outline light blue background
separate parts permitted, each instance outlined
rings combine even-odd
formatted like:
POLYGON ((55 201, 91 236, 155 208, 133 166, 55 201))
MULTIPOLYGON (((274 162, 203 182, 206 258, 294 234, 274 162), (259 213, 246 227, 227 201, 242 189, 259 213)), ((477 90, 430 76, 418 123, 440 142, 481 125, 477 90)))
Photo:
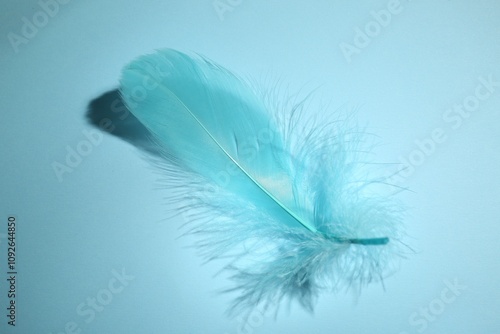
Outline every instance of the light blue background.
POLYGON ((229 285, 223 276, 212 277, 220 267, 217 263, 203 266, 187 238, 178 239, 180 221, 165 220, 168 203, 162 202, 163 190, 158 190, 157 175, 133 146, 108 134, 60 183, 52 167, 53 161, 64 162, 67 146, 74 148, 85 138, 82 131, 95 130, 84 118, 90 101, 117 87, 121 67, 137 56, 164 47, 198 52, 244 76, 271 83, 281 80, 296 90, 320 87, 316 97, 330 103, 330 109, 360 107, 357 118, 379 136, 382 144, 376 151, 378 161, 395 162, 416 154, 417 141, 429 138, 437 127, 447 136, 401 184, 412 189, 401 196, 410 208, 407 220, 408 242, 416 252, 403 262, 399 273, 385 280, 385 291, 378 283, 365 289, 358 299, 349 293, 321 296, 313 316, 295 306, 274 320, 271 314, 254 313, 245 333, 396 333, 500 333, 500 261, 500 190, 499 128, 500 86, 455 130, 442 114, 475 92, 481 77, 500 79, 500 3, 496 0, 458 1, 400 1, 400 13, 393 15, 390 23, 370 38, 371 42, 348 62, 339 45, 353 42, 356 26, 362 29, 373 20, 371 12, 386 9, 391 1, 307 1, 221 0, 234 5, 219 17, 212 0, 159 1, 68 1, 33 37, 15 51, 7 37, 9 33, 21 34, 23 16, 30 20, 42 9, 37 1, 1 2, 0 51, 0 131, 2 171, 0 178, 0 265, 0 310, 6 306, 5 263, 5 219, 13 213, 18 219, 18 325, 15 330, 7 329, 5 311, 0 311, 1 333, 60 333, 68 322, 75 322, 84 333, 244 333, 241 321, 223 316, 231 296, 217 295, 216 290, 229 285), (135 277, 89 324, 75 311, 78 305, 106 290, 115 270, 135 277), (451 303, 441 303, 445 280, 467 286, 451 303), (423 320, 422 309, 446 305, 430 320, 423 320))

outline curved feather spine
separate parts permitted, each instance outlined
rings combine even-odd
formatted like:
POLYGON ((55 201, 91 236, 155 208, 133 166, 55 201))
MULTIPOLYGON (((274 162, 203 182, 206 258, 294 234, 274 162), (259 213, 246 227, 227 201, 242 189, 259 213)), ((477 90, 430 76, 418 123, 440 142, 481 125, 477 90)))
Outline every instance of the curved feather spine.
MULTIPOLYGON (((203 129, 207 134, 214 142, 224 153, 246 176, 253 182, 268 196, 280 206, 292 217, 306 228, 312 232, 316 233, 318 231, 314 227, 306 223, 293 212, 282 203, 270 192, 261 184, 254 179, 235 159, 232 155, 227 152, 227 151, 217 140, 196 116, 191 111, 187 106, 186 109, 189 113, 203 129)), ((176 97, 179 101, 179 103, 184 104, 178 99, 177 95, 176 97)))

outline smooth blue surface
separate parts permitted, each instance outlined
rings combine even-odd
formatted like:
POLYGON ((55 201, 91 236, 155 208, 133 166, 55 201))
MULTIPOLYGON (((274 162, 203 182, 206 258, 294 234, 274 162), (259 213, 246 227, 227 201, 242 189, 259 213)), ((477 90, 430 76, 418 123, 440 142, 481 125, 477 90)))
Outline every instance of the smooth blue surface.
MULTIPOLYGON (((301 2, 238 1, 219 16, 211 1, 184 1, 102 2, 90 3, 70 1, 45 22, 42 13, 37 18, 40 28, 15 50, 7 37, 10 32, 21 35, 25 16, 29 22, 41 9, 38 1, 4 2, 0 5, 0 94, 2 158, 0 236, 5 236, 4 221, 13 213, 18 219, 19 302, 18 327, 8 330, 2 313, 1 333, 60 333, 72 321, 85 333, 239 333, 333 333, 495 333, 499 331, 500 295, 498 284, 500 273, 498 236, 500 232, 498 133, 500 98, 499 45, 498 1, 400 1, 399 7, 388 1, 363 1, 352 3, 333 1, 301 2), (179 238, 178 225, 167 221, 161 190, 156 190, 156 173, 133 147, 112 135, 97 136, 85 117, 89 102, 117 87, 121 68, 133 58, 163 47, 194 51, 218 61, 239 74, 273 86, 278 82, 290 85, 290 91, 318 89, 316 96, 331 108, 361 107, 355 116, 385 143, 377 149, 377 160, 409 164, 401 183, 414 191, 402 195, 412 209, 406 222, 411 247, 417 250, 383 286, 370 286, 356 301, 350 294, 322 295, 314 317, 293 306, 289 317, 284 311, 275 322, 267 312, 256 312, 247 324, 222 316, 230 298, 214 293, 228 284, 223 276, 213 277, 219 266, 203 265, 193 250, 183 248, 191 241, 179 238), (89 154, 73 161, 72 172, 62 173, 60 183, 52 163, 66 164, 68 153, 79 148, 89 154), (91 321, 87 298, 108 302, 91 321), (390 22, 378 29, 373 11, 392 11, 390 22), (340 43, 356 44, 358 52, 346 58, 340 43), (130 279, 121 291, 115 277, 124 270, 130 279), (356 36, 368 26, 372 38, 356 36), (460 105, 469 103, 470 112, 460 105)), ((2 311, 6 302, 5 267, 5 239, 1 237, 0 300, 2 311)))

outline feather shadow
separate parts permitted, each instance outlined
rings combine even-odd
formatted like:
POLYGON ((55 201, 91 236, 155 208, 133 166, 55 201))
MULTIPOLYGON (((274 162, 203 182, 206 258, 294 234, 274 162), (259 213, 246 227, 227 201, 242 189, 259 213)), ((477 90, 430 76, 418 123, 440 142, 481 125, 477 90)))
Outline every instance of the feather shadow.
POLYGON ((158 151, 151 141, 151 136, 149 132, 129 110, 125 105, 118 89, 114 89, 104 93, 98 97, 90 101, 87 108, 86 118, 89 123, 102 131, 119 138, 138 148, 151 154, 158 155, 158 151))

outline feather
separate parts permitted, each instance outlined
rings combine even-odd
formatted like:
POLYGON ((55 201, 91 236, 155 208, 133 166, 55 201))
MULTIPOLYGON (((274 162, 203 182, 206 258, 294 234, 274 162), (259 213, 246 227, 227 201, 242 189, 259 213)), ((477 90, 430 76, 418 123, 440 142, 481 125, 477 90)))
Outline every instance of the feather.
POLYGON ((296 300, 308 310, 313 310, 315 300, 322 289, 337 290, 347 286, 357 290, 368 283, 381 280, 394 269, 394 260, 400 252, 401 222, 401 206, 391 197, 377 192, 375 188, 385 182, 384 178, 373 177, 365 170, 372 165, 365 161, 364 144, 365 132, 341 117, 328 120, 305 116, 306 100, 280 105, 228 70, 201 56, 192 56, 170 49, 140 57, 123 69, 120 92, 128 108, 150 132, 159 153, 154 163, 164 172, 166 185, 171 192, 170 200, 178 202, 177 211, 186 218, 189 233, 199 236, 196 246, 207 260, 229 258, 226 266, 234 285, 226 290, 238 293, 229 313, 238 313, 262 304, 266 306, 277 305, 281 299, 296 300))

